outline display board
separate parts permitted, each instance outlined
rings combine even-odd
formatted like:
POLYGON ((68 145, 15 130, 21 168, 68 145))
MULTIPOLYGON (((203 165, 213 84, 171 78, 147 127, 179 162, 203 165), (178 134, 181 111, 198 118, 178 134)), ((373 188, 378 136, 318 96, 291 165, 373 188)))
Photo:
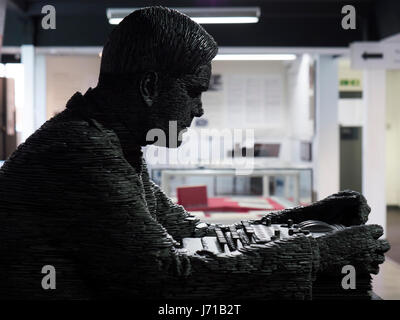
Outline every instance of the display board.
POLYGON ((222 75, 218 74, 213 76, 219 79, 219 86, 210 86, 210 90, 204 93, 202 98, 205 111, 204 117, 207 121, 207 126, 211 128, 216 128, 221 126, 238 128, 277 127, 281 126, 284 114, 283 93, 283 76, 279 74, 270 74, 260 75, 254 74, 222 75))

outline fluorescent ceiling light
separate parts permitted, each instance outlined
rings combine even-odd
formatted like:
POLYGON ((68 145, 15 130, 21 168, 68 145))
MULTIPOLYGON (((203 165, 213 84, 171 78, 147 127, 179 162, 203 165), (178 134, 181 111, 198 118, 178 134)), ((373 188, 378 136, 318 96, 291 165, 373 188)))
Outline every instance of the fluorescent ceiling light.
POLYGON ((232 23, 230 24, 237 23, 257 23, 259 19, 257 18, 259 17, 246 17, 242 16, 244 17, 192 17, 191 19, 200 24, 221 24, 225 23, 227 24, 232 23))
POLYGON ((297 55, 293 54, 219 54, 212 60, 227 61, 240 61, 238 60, 246 61, 255 60, 253 61, 270 60, 295 60, 297 55))
MULTIPOLYGON (((257 23, 261 12, 259 7, 196 7, 194 8, 172 8, 187 15, 195 21, 200 24, 234 23, 257 23)), ((106 12, 110 24, 119 24, 123 18, 139 8, 108 8, 106 12)))
MULTIPOLYGON (((224 24, 235 23, 256 23, 258 22, 258 18, 254 17, 199 17, 195 18, 191 18, 191 19, 200 24, 221 24, 226 23, 224 24)), ((109 24, 113 24, 116 25, 120 23, 123 19, 124 18, 113 18, 109 19, 109 24)))
POLYGON ((124 18, 109 18, 109 23, 115 25, 119 24, 123 19, 124 18))

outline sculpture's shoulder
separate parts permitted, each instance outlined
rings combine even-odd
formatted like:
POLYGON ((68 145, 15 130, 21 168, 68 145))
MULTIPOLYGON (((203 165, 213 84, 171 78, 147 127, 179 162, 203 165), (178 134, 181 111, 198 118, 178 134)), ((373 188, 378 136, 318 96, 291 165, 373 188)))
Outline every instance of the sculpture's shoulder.
POLYGON ((122 153, 117 135, 113 131, 106 128, 94 119, 83 119, 74 115, 71 111, 67 109, 62 112, 45 123, 37 130, 24 142, 17 149, 5 163, 5 168, 10 163, 21 163, 43 161, 47 163, 66 157, 65 159, 71 159, 75 157, 84 157, 85 154, 95 152, 98 154, 117 153, 122 153))
POLYGON ((83 119, 74 115, 74 114, 67 109, 55 117, 49 120, 30 137, 26 142, 26 143, 46 141, 49 146, 60 143, 66 144, 69 149, 92 146, 107 145, 111 142, 111 144, 119 144, 117 136, 112 130, 108 129, 94 119, 83 119))

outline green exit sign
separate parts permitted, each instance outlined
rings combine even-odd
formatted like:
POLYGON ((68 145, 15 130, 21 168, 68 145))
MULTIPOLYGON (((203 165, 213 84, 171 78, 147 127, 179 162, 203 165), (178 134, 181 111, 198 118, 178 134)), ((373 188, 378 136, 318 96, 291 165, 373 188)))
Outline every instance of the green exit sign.
POLYGON ((358 79, 341 79, 340 82, 340 86, 360 86, 360 80, 358 79))

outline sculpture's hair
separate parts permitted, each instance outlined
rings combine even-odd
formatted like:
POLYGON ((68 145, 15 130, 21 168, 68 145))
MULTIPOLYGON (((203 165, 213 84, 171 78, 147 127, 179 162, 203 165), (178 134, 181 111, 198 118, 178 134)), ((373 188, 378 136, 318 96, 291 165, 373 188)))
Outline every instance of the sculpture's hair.
POLYGON ((140 9, 135 11, 123 19, 119 25, 112 31, 104 47, 102 54, 100 77, 108 75, 116 75, 133 74, 148 71, 164 72, 175 75, 189 74, 195 71, 197 67, 209 63, 215 56, 218 50, 217 45, 212 36, 207 33, 202 27, 187 16, 175 10, 157 6, 140 9))

